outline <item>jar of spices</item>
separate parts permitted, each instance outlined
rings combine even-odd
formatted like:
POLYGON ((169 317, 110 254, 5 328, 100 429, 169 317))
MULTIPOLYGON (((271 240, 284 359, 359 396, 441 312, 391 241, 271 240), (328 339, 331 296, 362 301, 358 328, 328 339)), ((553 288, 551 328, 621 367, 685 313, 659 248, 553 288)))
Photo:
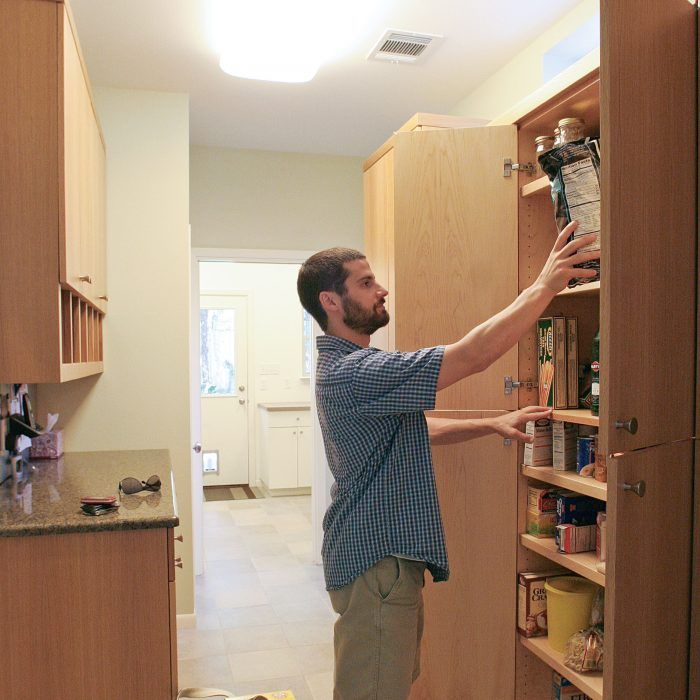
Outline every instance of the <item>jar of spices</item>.
POLYGON ((577 118, 566 118, 559 121, 560 140, 562 145, 584 138, 584 131, 585 123, 583 119, 577 118))
POLYGON ((607 482, 607 472, 606 457, 599 444, 599 438, 597 434, 594 439, 595 447, 595 461, 594 476, 595 480, 602 482, 607 482))

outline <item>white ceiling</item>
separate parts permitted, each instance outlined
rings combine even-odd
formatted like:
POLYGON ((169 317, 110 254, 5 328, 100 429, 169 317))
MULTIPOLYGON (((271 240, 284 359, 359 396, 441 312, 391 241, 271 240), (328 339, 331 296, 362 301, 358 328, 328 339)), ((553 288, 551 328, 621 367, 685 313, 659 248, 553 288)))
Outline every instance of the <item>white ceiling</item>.
POLYGON ((374 18, 358 26, 357 40, 324 65, 311 82, 300 84, 269 83, 234 78, 220 71, 208 15, 212 0, 70 0, 92 85, 181 92, 190 94, 191 143, 199 145, 279 151, 368 156, 389 134, 416 112, 448 113, 461 99, 581 1, 574 0, 372 0, 374 18), (444 35, 443 39, 422 64, 412 66, 365 60, 367 54, 387 28, 444 35))

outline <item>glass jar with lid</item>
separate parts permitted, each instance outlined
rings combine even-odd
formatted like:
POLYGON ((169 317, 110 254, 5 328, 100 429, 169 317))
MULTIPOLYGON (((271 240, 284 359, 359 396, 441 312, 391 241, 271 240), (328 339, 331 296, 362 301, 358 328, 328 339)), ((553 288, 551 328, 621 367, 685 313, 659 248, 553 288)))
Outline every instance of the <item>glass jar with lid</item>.
POLYGON ((536 157, 538 158, 544 153, 554 148, 554 136, 548 135, 542 135, 535 138, 536 157))
POLYGON ((557 148, 562 145, 561 140, 560 130, 558 126, 554 130, 554 148, 557 148))
POLYGON ((585 123, 583 119, 573 117, 560 120, 558 124, 559 128, 561 145, 584 138, 584 131, 585 123))

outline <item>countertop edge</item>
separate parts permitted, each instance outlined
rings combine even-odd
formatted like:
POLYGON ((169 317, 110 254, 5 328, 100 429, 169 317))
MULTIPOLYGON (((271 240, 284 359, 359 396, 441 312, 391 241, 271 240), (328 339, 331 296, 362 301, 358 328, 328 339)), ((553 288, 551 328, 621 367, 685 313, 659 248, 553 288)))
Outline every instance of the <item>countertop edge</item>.
POLYGON ((179 525, 179 517, 175 517, 142 521, 116 521, 102 520, 95 523, 96 518, 109 518, 109 514, 105 516, 83 516, 91 519, 84 524, 79 523, 62 525, 48 526, 24 527, 20 526, 14 527, 6 527, 0 530, 0 537, 15 537, 63 534, 69 534, 111 531, 136 530, 164 528, 173 528, 179 525))

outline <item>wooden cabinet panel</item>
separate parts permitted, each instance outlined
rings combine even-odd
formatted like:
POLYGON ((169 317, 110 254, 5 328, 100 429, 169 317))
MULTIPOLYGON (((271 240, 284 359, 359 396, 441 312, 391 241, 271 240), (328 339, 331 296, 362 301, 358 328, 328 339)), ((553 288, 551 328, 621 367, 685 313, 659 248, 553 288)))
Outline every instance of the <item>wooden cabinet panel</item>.
POLYGON ((120 700, 127 698, 169 699, 173 697, 171 662, 171 609, 165 529, 156 529, 0 538, 0 558, 5 564, 0 570, 0 590, 3 596, 0 621, 5 649, 17 651, 11 663, 0 666, 0 684, 4 696, 16 700, 32 700, 39 697, 62 698, 99 698, 103 700, 120 700))
MULTIPOLYGON (((425 591, 425 626, 421 657, 422 673, 413 686, 411 700, 434 700, 438 698, 459 698, 463 700, 512 700, 514 693, 515 661, 515 548, 517 480, 514 466, 517 450, 516 444, 505 446, 502 439, 494 436, 461 445, 434 447, 433 452, 436 479, 449 556, 451 574, 448 582, 433 584, 428 573, 425 591), (500 515, 494 519, 494 506, 500 515)), ((483 414, 472 412, 439 413, 440 417, 480 418, 483 414)))
MULTIPOLYGON (((405 350, 453 342, 512 302, 518 294, 517 219, 517 178, 503 178, 503 159, 517 153, 515 126, 498 127, 428 131, 396 134, 394 142, 395 197, 394 257, 395 277, 396 349, 405 350)), ((482 373, 468 378, 439 393, 437 409, 510 409, 516 407, 516 395, 504 396, 504 376, 517 377, 518 365, 517 351, 515 347, 482 373)))
POLYGON ((269 428, 266 432, 265 459, 267 466, 268 488, 274 489, 297 488, 297 428, 269 428))
POLYGON ((385 350, 395 350, 395 331, 396 323, 394 307, 394 253, 393 249, 394 229, 394 161, 393 150, 389 150, 363 174, 364 200, 365 252, 377 280, 390 292, 386 300, 386 308, 390 315, 391 319, 388 325, 373 334, 371 342, 372 346, 385 350))
POLYGON ((608 491, 608 554, 606 578, 613 583, 606 587, 606 660, 604 686, 605 698, 685 698, 687 694, 687 679, 692 533, 693 444, 690 440, 628 454, 610 461, 608 491), (644 481, 646 491, 642 497, 623 489, 623 484, 635 484, 644 481))
POLYGON ((102 372, 102 317, 93 310, 105 311, 105 303, 97 299, 97 289, 104 289, 104 275, 95 271, 104 267, 104 148, 66 4, 33 0, 5 0, 0 31, 0 63, 3 67, 3 87, 6 98, 0 105, 4 137, 0 146, 0 208, 3 212, 0 241, 5 287, 15 292, 0 295, 0 381, 10 383, 47 383, 64 381, 102 372), (102 277, 100 284, 80 282, 80 276, 102 277), (61 288, 71 293, 69 298, 62 297, 61 288))
POLYGON ((693 434, 695 324, 696 166, 696 7, 688 2, 649 1, 642 4, 628 0, 603 0, 601 8, 601 113, 602 173, 601 392, 601 435, 610 453, 687 438, 693 434), (639 426, 636 436, 614 427, 615 421, 636 418, 639 426))

